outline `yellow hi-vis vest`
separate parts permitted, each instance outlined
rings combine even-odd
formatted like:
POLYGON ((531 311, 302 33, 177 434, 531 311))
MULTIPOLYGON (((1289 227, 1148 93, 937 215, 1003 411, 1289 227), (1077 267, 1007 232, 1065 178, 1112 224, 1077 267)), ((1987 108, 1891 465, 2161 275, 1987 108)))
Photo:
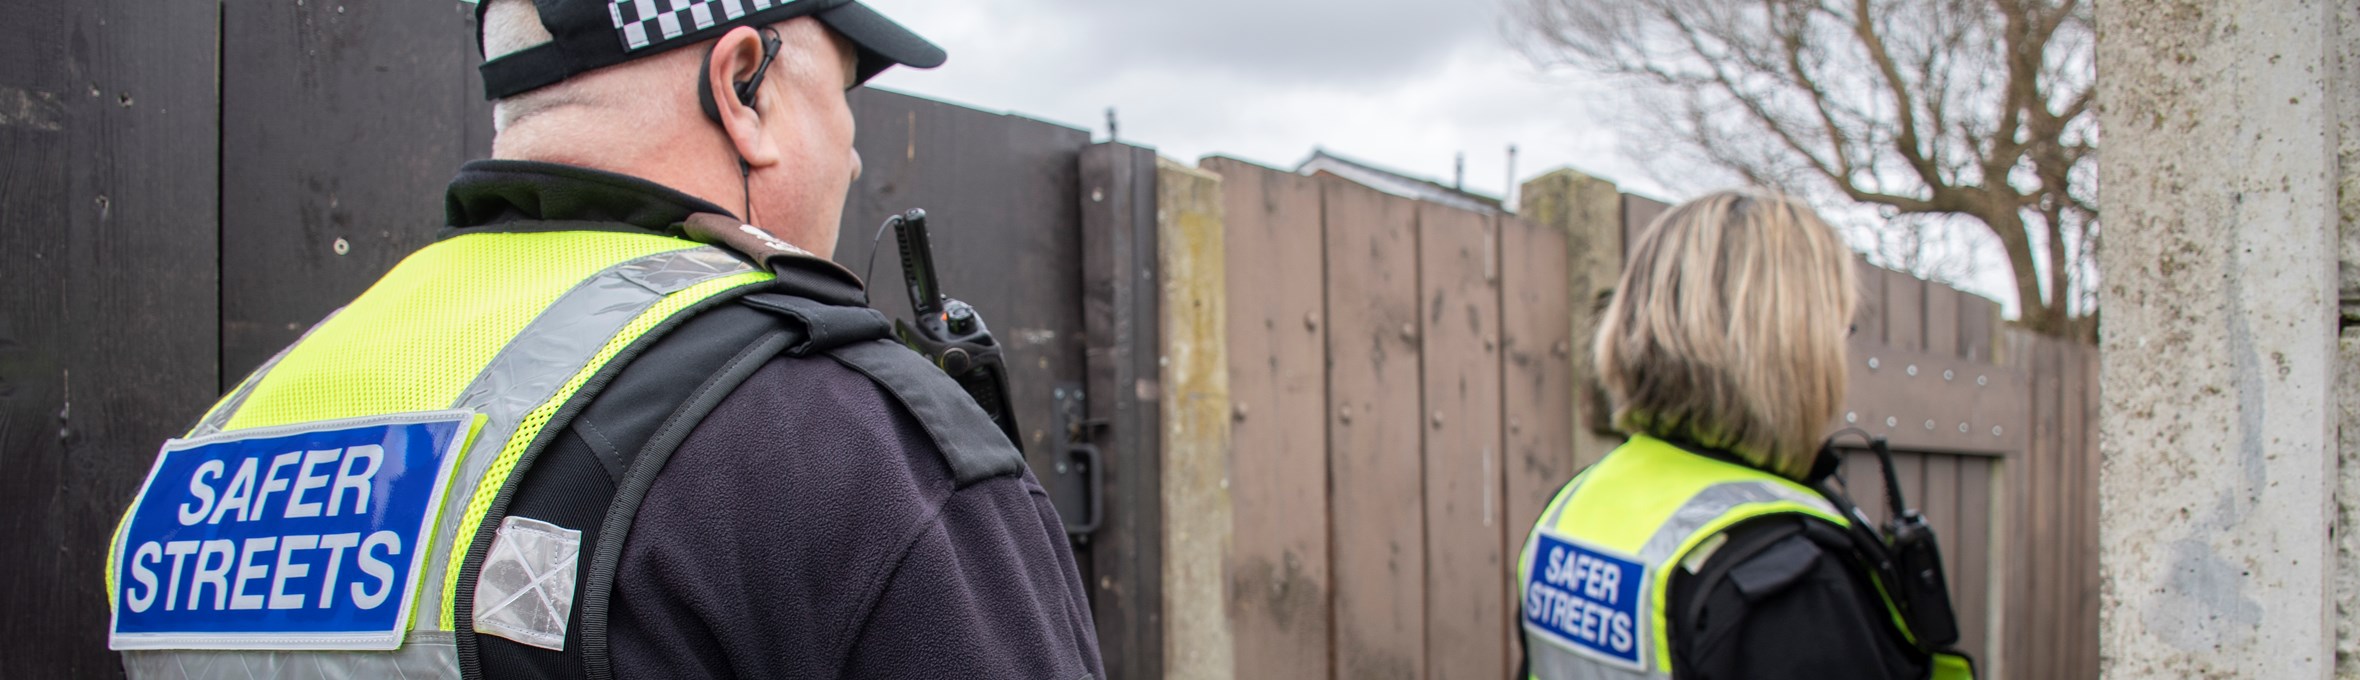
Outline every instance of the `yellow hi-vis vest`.
MULTIPOLYGON (((1529 535, 1518 564, 1521 623, 1531 678, 1540 680, 1672 678, 1674 673, 1665 607, 1673 571, 1701 543, 1742 521, 1771 514, 1800 513, 1848 527, 1851 523, 1832 503, 1805 485, 1759 470, 1691 453, 1656 438, 1637 435, 1571 481, 1551 502, 1529 535)), ((1963 658, 1937 654, 1937 678, 1966 677, 1963 658)))
MULTIPOLYGON (((133 508, 119 525, 106 576, 116 619, 110 646, 122 650, 131 677, 461 677, 453 614, 462 588, 475 598, 474 631, 485 630, 484 611, 498 606, 461 578, 479 533, 496 530, 508 542, 509 526, 485 527, 487 516, 547 424, 618 354, 712 302, 771 283, 774 277, 717 248, 646 232, 465 233, 413 253, 351 303, 321 322, 219 401, 184 439, 168 443, 140 497, 188 498, 133 508), (415 512, 423 522, 343 534, 288 527, 367 521, 369 512, 415 512), (283 535, 175 542, 172 532, 199 529, 270 533, 283 535), (363 618, 383 628, 355 632, 363 618)), ((517 535, 562 540, 546 527, 527 527, 517 535)))

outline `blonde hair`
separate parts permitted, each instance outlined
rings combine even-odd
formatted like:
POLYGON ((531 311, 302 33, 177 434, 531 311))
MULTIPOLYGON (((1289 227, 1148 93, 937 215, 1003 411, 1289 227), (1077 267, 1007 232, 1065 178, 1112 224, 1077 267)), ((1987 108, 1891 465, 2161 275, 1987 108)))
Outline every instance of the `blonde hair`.
POLYGON ((1846 336, 1859 295, 1850 251, 1813 211, 1792 198, 1758 190, 1717 192, 1676 206, 1650 224, 1632 246, 1627 268, 1600 322, 1595 341, 1595 367, 1616 406, 1613 418, 1617 429, 1726 450, 1761 468, 1800 480, 1809 472, 1823 432, 1841 406, 1846 384, 1846 336))

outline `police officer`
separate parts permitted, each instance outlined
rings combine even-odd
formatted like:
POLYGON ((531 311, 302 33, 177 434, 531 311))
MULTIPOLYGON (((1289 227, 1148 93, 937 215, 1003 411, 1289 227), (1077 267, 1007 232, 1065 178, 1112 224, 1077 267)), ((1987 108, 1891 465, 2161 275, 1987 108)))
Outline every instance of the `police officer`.
POLYGON ((1527 539, 1518 567, 1526 668, 1532 678, 1815 679, 1969 677, 1965 658, 1922 646, 1886 594, 1893 584, 1871 566, 1841 495, 1818 490, 1837 467, 1818 439, 1844 400, 1847 331, 1857 297, 1850 251, 1810 209, 1789 198, 1756 191, 1725 191, 1678 205, 1654 222, 1638 240, 1596 335, 1594 364, 1615 405, 1615 424, 1631 438, 1570 481, 1549 504, 1527 539))
POLYGON ((115 618, 110 638, 133 677, 1025 677, 1102 678, 1090 611, 1059 519, 1015 447, 949 377, 897 343, 851 273, 811 253, 831 253, 847 188, 860 169, 846 93, 893 64, 933 68, 942 50, 853 0, 488 0, 477 9, 487 96, 498 103, 494 159, 466 164, 449 187, 442 234, 250 376, 164 451, 119 529, 107 576, 115 618))

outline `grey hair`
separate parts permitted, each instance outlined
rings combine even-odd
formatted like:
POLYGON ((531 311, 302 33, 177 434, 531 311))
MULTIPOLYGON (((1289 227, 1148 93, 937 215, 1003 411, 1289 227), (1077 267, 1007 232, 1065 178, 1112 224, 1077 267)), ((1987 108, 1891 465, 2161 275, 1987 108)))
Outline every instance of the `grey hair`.
POLYGON ((483 50, 487 59, 494 59, 531 47, 552 41, 553 37, 541 22, 535 5, 529 0, 483 0, 486 4, 483 15, 483 50))
MULTIPOLYGON (((481 0, 486 3, 482 17, 483 50, 487 60, 495 59, 532 47, 553 41, 553 36, 542 23, 536 7, 531 0, 481 0)), ((505 130, 519 121, 552 109, 584 103, 588 98, 563 82, 494 101, 494 132, 505 130)))

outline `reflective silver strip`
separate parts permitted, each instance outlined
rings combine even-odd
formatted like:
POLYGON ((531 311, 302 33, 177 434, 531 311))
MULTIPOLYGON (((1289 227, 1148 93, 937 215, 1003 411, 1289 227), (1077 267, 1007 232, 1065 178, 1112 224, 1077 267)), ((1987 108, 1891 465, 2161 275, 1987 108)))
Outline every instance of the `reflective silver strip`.
POLYGON ((400 648, 389 651, 127 651, 122 653, 125 672, 134 680, 157 678, 187 680, 251 680, 257 678, 310 679, 358 679, 403 678, 420 680, 461 678, 453 634, 447 631, 422 631, 410 633, 400 648))
POLYGON ((669 294, 718 278, 753 271, 751 266, 717 248, 706 246, 649 255, 622 263, 586 279, 542 311, 495 356, 450 407, 470 409, 487 417, 453 479, 436 524, 434 546, 424 570, 424 589, 416 609, 422 627, 438 624, 444 606, 443 589, 451 551, 470 547, 453 545, 475 490, 526 415, 550 399, 620 331, 669 294))
MULTIPOLYGON (((1656 529, 1639 553, 1639 559, 1659 574, 1665 573, 1683 543, 1715 520, 1743 505, 1784 500, 1820 509, 1835 516, 1841 516, 1825 498, 1771 481, 1733 481, 1711 485, 1691 496, 1656 529)), ((1527 631, 1524 638, 1533 677, 1543 680, 1650 678, 1670 678, 1666 669, 1655 669, 1655 656, 1643 659, 1653 672, 1636 671, 1603 663, 1527 631)), ((1555 528, 1566 506, 1570 506, 1576 494, 1569 492, 1564 503, 1552 510, 1542 526, 1555 528)), ((1649 652, 1657 641, 1651 613, 1647 635, 1649 652)), ((1645 594, 1652 608, 1654 593, 1645 594)))
POLYGON ((205 417, 189 434, 189 438, 202 437, 220 433, 243 405, 263 376, 272 370, 297 346, 341 312, 343 308, 338 308, 307 330, 294 342, 283 348, 248 376, 227 399, 205 417))
POLYGON ((1779 501, 1788 501, 1820 509, 1832 515, 1840 516, 1832 504, 1821 497, 1771 481, 1737 481, 1715 484, 1700 491, 1685 502, 1659 527, 1639 552, 1640 559, 1651 566, 1669 564, 1684 541, 1709 523, 1741 505, 1779 501))
MULTIPOLYGON (((1527 631, 1524 638, 1532 677, 1541 680, 1620 680, 1667 679, 1671 677, 1668 673, 1639 671, 1602 663, 1527 631)), ((1650 657, 1649 666, 1654 665, 1650 657)))

